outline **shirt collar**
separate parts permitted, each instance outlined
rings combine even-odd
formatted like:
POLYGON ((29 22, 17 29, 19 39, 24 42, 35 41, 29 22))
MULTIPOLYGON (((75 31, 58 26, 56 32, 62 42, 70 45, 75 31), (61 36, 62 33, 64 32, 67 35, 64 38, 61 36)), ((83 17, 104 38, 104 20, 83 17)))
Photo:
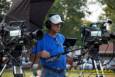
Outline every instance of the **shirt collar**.
POLYGON ((52 36, 48 33, 46 33, 49 37, 53 38, 57 38, 58 34, 57 32, 56 35, 54 37, 52 36))

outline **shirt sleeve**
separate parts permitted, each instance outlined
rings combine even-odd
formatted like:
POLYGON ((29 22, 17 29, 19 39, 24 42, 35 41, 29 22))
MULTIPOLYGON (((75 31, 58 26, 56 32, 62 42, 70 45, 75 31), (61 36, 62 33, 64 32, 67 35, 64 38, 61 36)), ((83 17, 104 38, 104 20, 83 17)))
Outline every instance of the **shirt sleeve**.
POLYGON ((64 35, 60 34, 60 36, 62 44, 64 44, 65 40, 65 39, 64 35))
POLYGON ((32 49, 32 54, 34 54, 38 53, 42 51, 42 41, 41 40, 37 41, 37 42, 32 49))
POLYGON ((63 45, 65 41, 65 38, 62 34, 63 40, 63 45))

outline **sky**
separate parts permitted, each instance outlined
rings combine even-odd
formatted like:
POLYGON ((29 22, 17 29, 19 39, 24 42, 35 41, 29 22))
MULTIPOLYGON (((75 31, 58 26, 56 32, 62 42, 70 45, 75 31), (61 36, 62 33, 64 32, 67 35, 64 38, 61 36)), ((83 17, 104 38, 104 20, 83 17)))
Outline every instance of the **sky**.
POLYGON ((8 0, 6 1, 10 1, 12 0, 8 0))
POLYGON ((104 5, 104 6, 96 0, 88 0, 86 4, 87 5, 87 9, 85 10, 87 10, 92 14, 89 14, 85 12, 85 17, 83 18, 92 22, 96 22, 99 21, 99 16, 102 14, 104 14, 103 8, 107 6, 104 5))

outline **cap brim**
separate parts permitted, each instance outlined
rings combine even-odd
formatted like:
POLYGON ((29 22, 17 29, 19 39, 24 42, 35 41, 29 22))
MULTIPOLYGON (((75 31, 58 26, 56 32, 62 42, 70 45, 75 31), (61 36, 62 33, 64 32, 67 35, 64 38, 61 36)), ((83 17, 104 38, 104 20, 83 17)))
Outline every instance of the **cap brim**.
POLYGON ((54 22, 50 21, 54 24, 64 23, 62 22, 64 21, 58 21, 54 22))

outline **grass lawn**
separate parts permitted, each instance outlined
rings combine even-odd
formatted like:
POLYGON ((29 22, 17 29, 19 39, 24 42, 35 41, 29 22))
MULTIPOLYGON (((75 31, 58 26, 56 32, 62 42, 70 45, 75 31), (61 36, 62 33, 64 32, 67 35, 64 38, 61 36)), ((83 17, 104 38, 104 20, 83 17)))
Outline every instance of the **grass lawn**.
MULTIPOLYGON (((70 72, 67 74, 67 77, 80 77, 80 73, 70 72)), ((96 73, 84 73, 83 72, 82 77, 96 77, 96 73)), ((105 77, 115 77, 115 73, 107 73, 106 72, 105 77)))
MULTIPOLYGON (((73 71, 70 71, 67 73, 67 77, 79 77, 80 72, 77 71, 77 72, 76 71, 73 72, 73 71)), ((7 70, 4 73, 2 77, 13 77, 13 74, 12 71, 7 70)), ((32 72, 30 70, 25 70, 24 73, 25 76, 24 77, 32 77, 32 72)), ((96 74, 95 73, 92 73, 92 74, 88 72, 86 72, 83 74, 84 75, 84 77, 88 77, 90 75, 90 77, 96 77, 96 74), (91 75, 90 74, 91 74, 91 75)), ((106 77, 115 77, 115 73, 105 73, 105 75, 106 77)))

